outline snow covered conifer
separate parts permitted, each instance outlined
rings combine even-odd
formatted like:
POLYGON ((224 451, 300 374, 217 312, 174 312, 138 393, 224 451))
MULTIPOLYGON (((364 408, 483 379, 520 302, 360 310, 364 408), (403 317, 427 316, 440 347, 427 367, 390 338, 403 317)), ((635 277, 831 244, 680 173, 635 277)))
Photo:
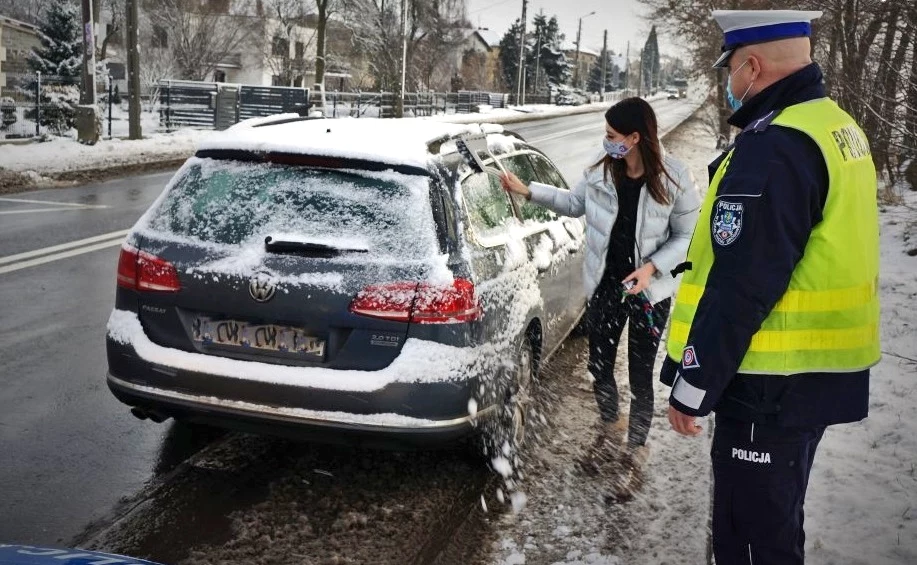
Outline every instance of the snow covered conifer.
POLYGON ((79 81, 81 73, 82 53, 82 34, 79 21, 81 21, 78 5, 71 0, 50 0, 41 27, 41 47, 32 51, 28 59, 29 65, 33 71, 40 72, 42 77, 41 108, 41 124, 60 136, 73 126, 75 109, 79 101, 79 81))
POLYGON ((79 78, 81 71, 82 51, 81 46, 82 36, 80 28, 80 15, 77 4, 70 0, 50 0, 41 30, 41 48, 32 52, 29 58, 29 67, 45 76, 55 76, 63 78, 79 78))
POLYGON ((617 68, 614 62, 614 58, 612 52, 606 52, 605 76, 605 83, 603 88, 602 81, 603 67, 601 55, 593 64, 590 69, 587 88, 589 92, 605 92, 612 91, 616 83, 615 76, 616 78, 617 68))

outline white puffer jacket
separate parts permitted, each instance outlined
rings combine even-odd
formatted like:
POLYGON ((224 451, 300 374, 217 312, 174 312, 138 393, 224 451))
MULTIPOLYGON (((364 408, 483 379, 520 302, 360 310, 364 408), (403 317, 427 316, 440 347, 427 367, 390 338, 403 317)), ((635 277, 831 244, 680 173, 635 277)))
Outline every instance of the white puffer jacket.
MULTIPOLYGON (((669 205, 660 204, 653 199, 644 184, 639 197, 635 256, 637 266, 652 260, 657 271, 647 291, 647 296, 654 304, 673 295, 678 286, 670 271, 684 261, 697 220, 700 203, 700 197, 693 175, 683 163, 665 154, 663 164, 675 183, 664 176, 664 183, 669 195, 669 205)), ((586 255, 584 263, 584 280, 587 299, 594 293, 604 273, 611 231, 618 213, 617 192, 611 178, 605 183, 603 166, 587 168, 571 191, 535 182, 529 186, 532 201, 565 216, 578 217, 586 215, 586 255)), ((597 162, 604 156, 603 152, 592 162, 597 162)))

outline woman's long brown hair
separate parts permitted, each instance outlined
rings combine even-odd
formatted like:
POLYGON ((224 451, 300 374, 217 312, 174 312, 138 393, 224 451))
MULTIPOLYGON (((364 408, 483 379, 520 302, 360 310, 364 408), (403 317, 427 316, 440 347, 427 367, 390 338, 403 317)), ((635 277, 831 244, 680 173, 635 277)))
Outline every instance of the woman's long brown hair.
MULTIPOLYGON (((646 183, 649 192, 655 201, 661 204, 670 204, 670 199, 663 181, 663 176, 675 182, 665 168, 658 136, 658 128, 656 115, 650 104, 641 98, 634 97, 625 99, 610 107, 605 114, 606 122, 616 131, 626 136, 636 132, 640 134, 639 148, 644 166, 646 183)), ((616 186, 620 186, 626 174, 627 165, 625 159, 614 159, 607 155, 593 167, 603 166, 606 183, 610 173, 616 186)))

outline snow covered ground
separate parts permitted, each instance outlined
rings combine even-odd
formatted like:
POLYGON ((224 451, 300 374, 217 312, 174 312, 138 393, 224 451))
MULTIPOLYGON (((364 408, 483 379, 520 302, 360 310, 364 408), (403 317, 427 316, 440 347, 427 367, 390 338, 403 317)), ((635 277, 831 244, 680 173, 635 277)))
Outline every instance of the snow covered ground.
MULTIPOLYGON (((671 430, 665 416, 669 389, 657 382, 655 416, 650 434, 651 453, 644 488, 630 503, 607 505, 602 498, 609 488, 611 474, 594 477, 581 472, 575 463, 595 437, 592 427, 597 415, 590 384, 586 379, 586 340, 578 337, 565 346, 577 352, 559 355, 546 378, 548 405, 542 414, 553 427, 537 444, 520 489, 528 496, 528 505, 519 515, 508 512, 501 517, 492 562, 499 565, 539 564, 606 565, 708 563, 710 475, 709 450, 712 430, 709 421, 701 422, 706 431, 698 438, 684 438, 671 430), (554 378, 573 374, 575 380, 554 378)), ((820 446, 811 478, 806 510, 807 562, 814 565, 901 565, 917 563, 917 310, 913 307, 917 291, 917 192, 903 191, 903 203, 881 208, 882 242, 883 361, 873 370, 870 417, 863 422, 830 428, 820 446)), ((690 166, 702 189, 706 186, 706 165, 717 153, 710 133, 696 118, 666 138, 666 147, 690 166)), ((624 398, 628 397, 624 346, 618 352, 618 383, 624 398)))

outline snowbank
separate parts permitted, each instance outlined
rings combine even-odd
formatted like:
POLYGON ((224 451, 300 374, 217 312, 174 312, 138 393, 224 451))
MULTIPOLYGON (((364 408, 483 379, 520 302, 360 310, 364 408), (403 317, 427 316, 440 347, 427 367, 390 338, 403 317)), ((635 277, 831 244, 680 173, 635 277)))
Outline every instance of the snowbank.
MULTIPOLYGON (((101 141, 93 146, 84 145, 71 138, 56 138, 48 142, 19 145, 0 145, 0 168, 18 172, 33 172, 43 177, 78 171, 90 171, 177 160, 189 157, 201 143, 215 135, 213 130, 200 130, 187 128, 170 133, 153 133, 140 140, 113 139, 101 141)), ((465 124, 486 122, 500 124, 600 111, 607 107, 609 103, 598 103, 574 107, 560 107, 552 105, 530 105, 492 110, 484 114, 455 114, 420 118, 415 120, 465 124)), ((665 95, 656 95, 646 100, 662 99, 665 95)), ((398 146, 387 142, 386 146, 398 146)))
POLYGON ((904 204, 884 207, 880 212, 881 244, 882 362, 871 371, 870 416, 860 423, 829 428, 819 448, 811 476, 806 508, 807 562, 817 565, 840 563, 848 565, 900 565, 917 563, 917 310, 913 307, 917 296, 917 213, 917 192, 903 192, 904 204))
POLYGON ((121 139, 103 140, 93 146, 83 145, 71 138, 54 138, 50 141, 19 145, 0 145, 0 168, 21 172, 33 171, 43 176, 82 170, 103 169, 131 165, 183 159, 191 155, 198 143, 214 133, 208 130, 183 129, 169 134, 163 133, 153 134, 141 140, 129 140, 121 139))

